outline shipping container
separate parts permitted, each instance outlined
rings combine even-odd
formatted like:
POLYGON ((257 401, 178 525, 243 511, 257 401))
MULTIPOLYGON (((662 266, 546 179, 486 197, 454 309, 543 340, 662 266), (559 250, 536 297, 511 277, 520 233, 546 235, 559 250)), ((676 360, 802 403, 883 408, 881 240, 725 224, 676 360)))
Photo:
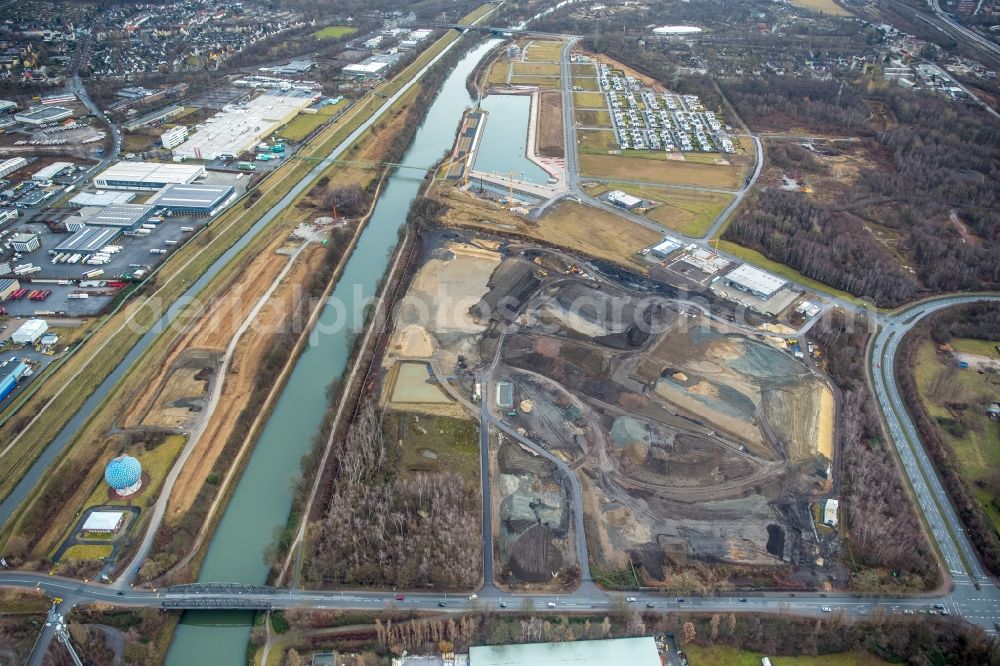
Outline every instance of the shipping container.
POLYGON ((180 227, 181 232, 193 232, 195 228, 187 226, 185 227, 180 227))

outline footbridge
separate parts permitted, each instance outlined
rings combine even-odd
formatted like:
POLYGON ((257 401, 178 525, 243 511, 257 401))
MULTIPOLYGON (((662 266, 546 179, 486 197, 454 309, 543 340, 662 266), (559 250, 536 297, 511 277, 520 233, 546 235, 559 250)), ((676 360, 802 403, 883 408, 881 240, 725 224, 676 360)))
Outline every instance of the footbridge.
POLYGON ((436 23, 428 26, 435 29, 455 29, 463 32, 468 31, 476 31, 489 34, 506 37, 511 36, 521 36, 544 37, 555 39, 562 39, 568 37, 568 35, 557 33, 546 32, 528 29, 519 29, 508 27, 462 24, 458 23, 436 23))

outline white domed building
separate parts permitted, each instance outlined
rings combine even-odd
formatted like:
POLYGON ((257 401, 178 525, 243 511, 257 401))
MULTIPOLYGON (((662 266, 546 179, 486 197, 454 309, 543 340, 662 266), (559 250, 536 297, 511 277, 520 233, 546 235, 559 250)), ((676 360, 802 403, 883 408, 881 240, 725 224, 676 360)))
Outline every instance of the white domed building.
POLYGON ((127 497, 134 494, 142 487, 142 468, 138 460, 126 454, 122 454, 110 461, 106 466, 104 476, 107 483, 119 497, 127 497))

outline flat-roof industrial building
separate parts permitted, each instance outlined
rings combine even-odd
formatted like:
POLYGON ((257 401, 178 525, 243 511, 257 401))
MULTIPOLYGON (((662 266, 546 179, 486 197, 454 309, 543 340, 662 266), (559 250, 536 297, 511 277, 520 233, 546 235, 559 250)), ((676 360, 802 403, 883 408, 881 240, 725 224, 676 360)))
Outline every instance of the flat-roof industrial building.
POLYGON ((221 113, 208 119, 196 127, 197 131, 172 151, 176 159, 199 159, 212 160, 224 157, 235 157, 254 148, 264 138, 295 117, 299 112, 313 103, 319 94, 294 91, 268 92, 243 104, 227 105, 221 113))
POLYGON ((69 204, 76 207, 101 207, 119 204, 125 204, 130 202, 135 196, 134 192, 122 191, 104 191, 100 190, 92 193, 86 192, 82 192, 74 196, 69 200, 69 204))
POLYGON ((725 276, 726 282, 731 286, 765 300, 770 298, 777 292, 787 285, 787 281, 772 274, 761 270, 747 264, 742 264, 725 276))
POLYGON ((28 161, 22 157, 18 157, 12 158, 0 162, 0 178, 4 177, 28 165, 28 161))
POLYGON ((82 531, 86 532, 109 533, 114 533, 118 531, 124 522, 126 515, 125 511, 94 511, 89 514, 82 527, 82 531))
POLYGON ((195 184, 185 184, 183 185, 169 185, 149 199, 149 204, 175 212, 205 215, 213 215, 222 207, 235 191, 234 186, 195 184))
POLYGON ((551 666, 557 664, 563 666, 660 666, 661 662, 655 640, 651 635, 643 637, 599 640, 585 640, 551 643, 474 646, 470 648, 469 659, 470 666, 551 666))
POLYGON ((39 181, 50 181, 54 178, 62 174, 73 166, 72 162, 55 162, 39 170, 32 175, 32 180, 39 181))
POLYGON ((14 115, 16 121, 35 126, 58 121, 69 117, 73 115, 73 110, 59 106, 38 106, 14 115))
POLYGON ((116 228, 123 231, 136 229, 151 218, 155 210, 154 206, 139 204, 117 204, 101 208, 85 209, 81 211, 85 224, 89 226, 108 227, 116 228))
POLYGON ((641 205, 643 201, 642 199, 618 190, 615 190, 608 192, 607 197, 608 202, 616 206, 627 210, 631 210, 641 205))
POLYGON ((189 184, 206 172, 203 165, 171 164, 123 161, 111 166, 93 179, 95 186, 104 189, 120 189, 142 191, 158 190, 170 184, 189 184))
POLYGON ((78 253, 85 256, 97 253, 104 247, 114 242, 122 233, 121 229, 113 227, 95 227, 85 226, 55 247, 56 252, 69 253, 78 253))

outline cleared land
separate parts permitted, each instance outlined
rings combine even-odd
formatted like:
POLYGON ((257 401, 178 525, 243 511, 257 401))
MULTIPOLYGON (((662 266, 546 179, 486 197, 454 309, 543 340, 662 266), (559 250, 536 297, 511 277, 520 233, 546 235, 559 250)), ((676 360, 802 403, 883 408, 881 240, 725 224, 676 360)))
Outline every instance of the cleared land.
POLYGON ((1000 357, 1000 340, 995 340, 991 341, 965 338, 956 338, 949 343, 955 350, 959 352, 984 356, 995 359, 1000 357))
POLYGON ((564 157, 564 142, 562 100, 561 92, 545 91, 538 94, 539 103, 538 128, 536 139, 536 149, 539 155, 546 157, 564 157))
POLYGON ((851 12, 838 5, 832 0, 790 0, 791 4, 818 12, 835 16, 854 16, 851 12))
POLYGON ((581 155, 588 154, 603 155, 607 155, 609 151, 617 148, 617 142, 614 131, 609 130, 578 130, 576 134, 581 155))
POLYGON ((597 92, 582 91, 584 92, 573 92, 574 108, 595 109, 606 109, 607 103, 604 94, 597 92))
POLYGON ((471 195, 451 188, 443 193, 450 207, 443 220, 448 225, 476 227, 492 231, 513 231, 549 244, 609 261, 642 272, 648 271, 649 264, 636 262, 637 251, 659 241, 662 237, 659 233, 600 209, 596 209, 573 202, 562 202, 552 209, 536 224, 504 210, 490 208, 471 195))
POLYGON ((551 62, 560 60, 563 43, 558 41, 530 41, 524 48, 524 59, 528 61, 546 61, 551 62))
POLYGON ((546 63, 530 62, 524 63, 515 61, 513 64, 513 70, 515 74, 520 76, 531 75, 554 77, 560 76, 560 66, 556 63, 546 63))
MULTIPOLYGON (((1000 511, 994 503, 996 478, 1000 470, 1000 423, 991 420, 985 413, 985 407, 1000 397, 1000 378, 994 375, 987 381, 975 370, 958 368, 950 354, 938 354, 932 341, 926 340, 920 344, 914 374, 921 399, 929 416, 936 421, 944 438, 953 451, 962 473, 973 493, 997 528, 1000 529, 1000 511)), ((975 341, 992 344, 986 341, 975 341)))
POLYGON ((487 84, 503 86, 507 84, 509 76, 511 75, 513 62, 502 56, 490 66, 489 72, 486 80, 487 84))
POLYGON ((609 112, 601 110, 575 110, 575 119, 578 125, 593 127, 603 127, 612 128, 612 120, 609 112))
POLYGON ((543 89, 550 89, 559 87, 561 79, 557 76, 519 75, 513 75, 510 81, 512 85, 531 85, 543 89))
POLYGON ((581 176, 642 180, 659 183, 709 187, 735 190, 740 187, 747 170, 745 166, 704 164, 666 159, 666 153, 662 153, 663 157, 655 159, 591 154, 581 154, 580 159, 581 176))
POLYGON ((313 32, 313 37, 320 40, 327 39, 336 39, 353 33, 357 31, 357 28, 350 26, 328 26, 314 33, 313 32))
MULTIPOLYGON (((658 197, 655 192, 649 197, 660 204, 646 214, 649 218, 687 236, 697 238, 702 237, 718 216, 734 199, 733 195, 711 192, 695 192, 675 190, 660 192, 658 197)), ((644 188, 648 191, 653 188, 644 188)))

